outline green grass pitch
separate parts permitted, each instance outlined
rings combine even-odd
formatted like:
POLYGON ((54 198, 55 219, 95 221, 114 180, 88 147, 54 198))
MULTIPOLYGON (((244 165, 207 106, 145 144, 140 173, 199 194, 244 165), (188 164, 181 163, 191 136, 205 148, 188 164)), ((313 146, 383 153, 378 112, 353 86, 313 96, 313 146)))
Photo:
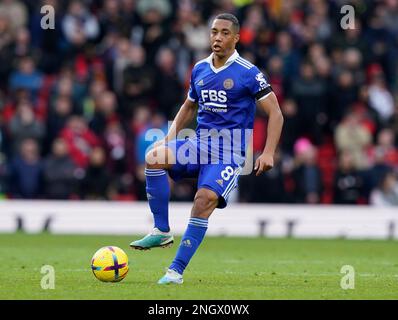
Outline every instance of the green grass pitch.
POLYGON ((103 236, 95 236, 0 234, 0 259, 1 263, 0 282, 0 299, 227 299, 394 299, 398 299, 398 243, 394 241, 376 241, 288 239, 210 237, 206 238, 184 274, 184 284, 180 286, 160 286, 156 284, 173 258, 178 246, 179 238, 172 248, 146 251, 132 251, 127 244, 138 237, 103 236), (115 245, 125 250, 129 257, 131 271, 121 283, 102 283, 95 278, 90 269, 90 260, 96 250, 106 245, 115 245), (344 274, 340 273, 342 265, 352 265, 355 270, 355 290, 343 290, 339 285, 344 274), (43 290, 40 285, 43 276, 40 272, 43 265, 52 265, 55 269, 55 289, 43 290))

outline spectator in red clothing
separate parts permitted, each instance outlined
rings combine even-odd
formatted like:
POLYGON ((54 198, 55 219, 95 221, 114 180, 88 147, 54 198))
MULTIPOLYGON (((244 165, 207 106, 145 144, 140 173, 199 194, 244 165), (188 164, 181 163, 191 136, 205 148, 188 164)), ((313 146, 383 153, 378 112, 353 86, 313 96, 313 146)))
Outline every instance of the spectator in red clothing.
POLYGON ((86 123, 82 117, 78 116, 72 116, 69 120, 65 128, 61 131, 60 135, 66 142, 69 148, 70 156, 71 154, 72 159, 77 166, 83 168, 87 167, 89 161, 90 153, 92 149, 100 145, 100 141, 98 137, 89 129, 86 123))
POLYGON ((16 112, 17 107, 20 103, 31 100, 29 91, 21 88, 22 89, 17 89, 14 94, 9 97, 8 98, 8 102, 6 99, 4 102, 4 106, 2 106, 2 110, 1 111, 4 122, 6 124, 10 122, 16 112))
POLYGON ((252 44, 255 39, 256 34, 260 28, 264 23, 264 18, 261 6, 255 5, 250 6, 246 12, 246 16, 242 24, 240 32, 240 42, 242 46, 248 47, 252 44))
POLYGON ((369 150, 369 154, 370 162, 373 163, 377 153, 378 157, 383 159, 383 163, 393 168, 398 168, 398 150, 394 144, 394 139, 395 139, 393 130, 389 128, 384 128, 378 133, 377 137, 377 141, 376 145, 369 150))
POLYGON ((265 117, 263 116, 257 116, 255 120, 254 119, 253 130, 253 151, 256 156, 260 154, 264 148, 266 139, 266 134, 265 134, 267 126, 267 121, 265 117))

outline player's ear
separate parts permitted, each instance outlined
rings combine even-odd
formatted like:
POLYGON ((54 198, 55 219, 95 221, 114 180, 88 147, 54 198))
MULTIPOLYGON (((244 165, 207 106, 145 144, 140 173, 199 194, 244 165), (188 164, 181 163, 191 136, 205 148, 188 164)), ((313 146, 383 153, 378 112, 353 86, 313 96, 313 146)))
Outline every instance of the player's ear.
POLYGON ((238 33, 235 34, 235 38, 234 41, 236 45, 238 43, 240 38, 240 34, 238 33))

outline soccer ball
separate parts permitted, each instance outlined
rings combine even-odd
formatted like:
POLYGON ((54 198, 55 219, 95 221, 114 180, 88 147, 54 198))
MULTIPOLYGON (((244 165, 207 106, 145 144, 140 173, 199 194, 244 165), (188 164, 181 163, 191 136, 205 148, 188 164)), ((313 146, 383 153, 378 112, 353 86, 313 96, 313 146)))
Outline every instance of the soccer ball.
POLYGON ((91 261, 91 267, 92 271, 96 278, 104 282, 119 282, 125 278, 129 270, 128 257, 124 251, 118 247, 114 246, 108 246, 100 249, 95 253, 91 261))

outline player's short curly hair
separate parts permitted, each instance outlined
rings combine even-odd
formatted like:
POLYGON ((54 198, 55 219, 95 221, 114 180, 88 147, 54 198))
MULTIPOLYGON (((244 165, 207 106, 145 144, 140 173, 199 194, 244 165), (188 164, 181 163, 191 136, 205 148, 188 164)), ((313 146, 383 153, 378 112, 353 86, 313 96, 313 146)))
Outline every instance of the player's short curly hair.
POLYGON ((218 14, 214 19, 214 20, 219 19, 231 21, 232 23, 233 28, 236 33, 239 33, 240 28, 240 24, 237 18, 237 17, 232 14, 228 13, 220 13, 222 14, 218 14))

